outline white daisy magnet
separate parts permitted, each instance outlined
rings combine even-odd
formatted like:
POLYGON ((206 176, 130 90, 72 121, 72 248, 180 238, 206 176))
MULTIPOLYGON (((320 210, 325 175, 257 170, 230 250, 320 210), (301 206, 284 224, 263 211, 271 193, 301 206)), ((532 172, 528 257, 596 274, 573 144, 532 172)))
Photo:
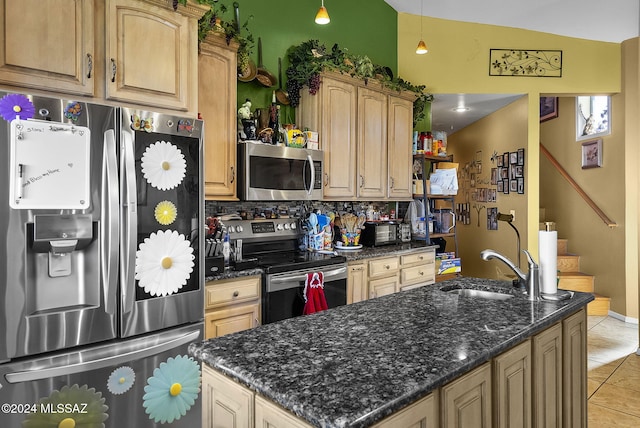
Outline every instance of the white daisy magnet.
POLYGON ((183 235, 175 231, 167 230, 153 233, 140 244, 136 256, 135 279, 139 280, 139 286, 153 296, 165 296, 175 293, 185 285, 193 270, 194 260, 193 249, 183 235))
POLYGON ((169 190, 178 186, 182 181, 185 176, 186 170, 186 162, 184 156, 178 147, 168 142, 163 141, 159 141, 146 148, 141 160, 142 171, 145 178, 152 186, 161 190, 169 190))

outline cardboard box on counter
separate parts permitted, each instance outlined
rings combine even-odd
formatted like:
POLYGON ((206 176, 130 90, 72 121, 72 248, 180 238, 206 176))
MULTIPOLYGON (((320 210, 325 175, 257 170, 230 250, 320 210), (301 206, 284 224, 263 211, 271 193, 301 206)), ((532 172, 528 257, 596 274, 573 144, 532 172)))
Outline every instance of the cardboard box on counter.
POLYGON ((436 275, 442 275, 456 273, 461 273, 461 258, 441 259, 436 258, 436 275))

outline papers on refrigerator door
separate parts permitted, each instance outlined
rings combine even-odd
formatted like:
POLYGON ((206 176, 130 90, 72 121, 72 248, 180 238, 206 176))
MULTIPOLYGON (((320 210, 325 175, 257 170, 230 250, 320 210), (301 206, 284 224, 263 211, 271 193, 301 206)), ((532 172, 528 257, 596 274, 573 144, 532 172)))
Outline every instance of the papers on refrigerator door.
POLYGON ((430 176, 430 185, 431 189, 430 193, 433 195, 456 195, 458 191, 457 170, 455 169, 436 169, 430 176))
POLYGON ((10 126, 10 206, 14 209, 87 209, 90 204, 90 130, 85 127, 63 123, 47 121, 14 119, 10 126))

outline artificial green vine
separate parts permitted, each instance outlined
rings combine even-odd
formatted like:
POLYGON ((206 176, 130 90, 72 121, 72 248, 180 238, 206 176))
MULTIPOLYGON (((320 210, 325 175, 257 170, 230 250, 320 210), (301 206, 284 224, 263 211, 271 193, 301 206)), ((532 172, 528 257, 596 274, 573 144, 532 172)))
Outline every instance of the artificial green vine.
MULTIPOLYGON (((249 29, 248 25, 253 16, 251 16, 242 24, 237 28, 233 18, 226 16, 229 8, 219 0, 197 0, 199 4, 209 5, 210 9, 198 20, 198 39, 200 43, 207 35, 212 30, 224 33, 228 44, 231 40, 235 40, 239 45, 237 53, 238 68, 242 71, 248 62, 254 46, 254 39, 249 29)), ((187 0, 174 0, 174 9, 176 9, 178 2, 186 6, 187 0)))
POLYGON ((292 106, 297 106, 300 98, 300 92, 305 86, 312 95, 317 91, 319 84, 319 75, 324 71, 334 71, 348 74, 353 77, 365 80, 374 79, 380 82, 385 87, 399 91, 406 90, 416 93, 417 97, 413 107, 413 117, 414 127, 419 121, 424 120, 426 104, 433 100, 433 95, 425 91, 426 85, 414 85, 398 77, 393 77, 392 71, 387 67, 374 64, 367 56, 353 55, 346 49, 341 48, 336 44, 329 50, 317 40, 309 40, 296 46, 292 46, 288 51, 289 67, 286 72, 287 76, 287 88, 292 106))

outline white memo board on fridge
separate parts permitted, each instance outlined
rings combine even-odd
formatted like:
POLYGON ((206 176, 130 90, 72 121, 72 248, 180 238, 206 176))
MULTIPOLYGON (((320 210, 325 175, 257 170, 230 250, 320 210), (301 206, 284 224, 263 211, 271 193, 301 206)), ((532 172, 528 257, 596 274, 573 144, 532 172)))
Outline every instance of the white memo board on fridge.
POLYGON ((87 209, 90 204, 90 130, 85 127, 50 121, 28 120, 15 119, 11 122, 10 149, 10 206, 14 209, 87 209))

